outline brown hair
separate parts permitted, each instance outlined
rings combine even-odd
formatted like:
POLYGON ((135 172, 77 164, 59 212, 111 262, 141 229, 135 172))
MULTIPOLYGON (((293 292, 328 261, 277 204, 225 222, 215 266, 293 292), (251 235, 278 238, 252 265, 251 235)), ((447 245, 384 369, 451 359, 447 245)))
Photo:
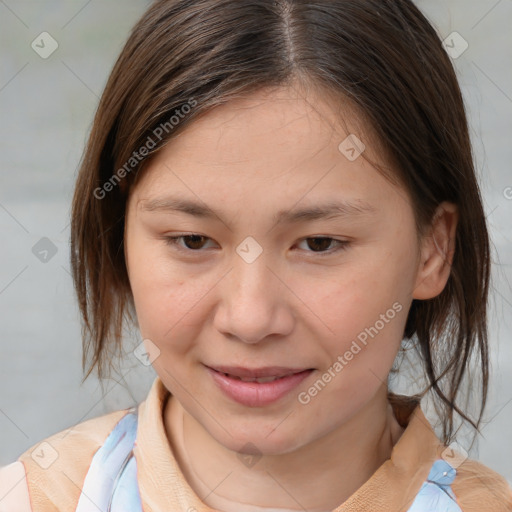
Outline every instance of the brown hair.
POLYGON ((133 323, 135 315, 123 250, 125 206, 130 189, 151 156, 200 115, 225 102, 261 88, 288 85, 295 81, 324 88, 357 107, 393 162, 392 171, 410 196, 419 234, 430 225, 437 206, 445 200, 456 204, 460 212, 450 278, 441 294, 430 300, 414 300, 408 315, 403 338, 416 338, 431 390, 437 398, 445 444, 452 438, 454 410, 478 430, 486 403, 488 379, 487 306, 490 267, 489 240, 481 198, 475 174, 464 103, 452 63, 433 27, 410 0, 255 0, 247 3, 229 0, 162 0, 154 2, 135 26, 112 71, 99 104, 79 172, 72 207, 71 238, 71 268, 83 321, 83 369, 92 353, 91 361, 84 381, 95 367, 102 378, 107 364, 112 368, 111 349, 120 349, 126 313, 133 323), (474 355, 478 358, 481 378, 479 416, 474 420, 456 404, 463 381, 474 355), (170 121, 172 115, 179 119, 178 124, 170 121))

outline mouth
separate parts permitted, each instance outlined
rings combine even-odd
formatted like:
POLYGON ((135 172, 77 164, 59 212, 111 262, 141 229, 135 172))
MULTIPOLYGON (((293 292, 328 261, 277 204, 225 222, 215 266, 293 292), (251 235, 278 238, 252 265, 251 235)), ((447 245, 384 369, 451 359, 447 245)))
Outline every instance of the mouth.
POLYGON ((276 366, 268 367, 264 367, 251 369, 243 367, 213 366, 209 368, 228 377, 246 382, 255 382, 262 383, 271 382, 275 380, 312 370, 312 368, 292 368, 276 366))
POLYGON ((227 397, 243 405, 250 407, 264 407, 285 397, 313 373, 314 369, 275 367, 256 368, 228 367, 223 366, 213 367, 205 365, 211 376, 213 381, 223 393, 227 397))

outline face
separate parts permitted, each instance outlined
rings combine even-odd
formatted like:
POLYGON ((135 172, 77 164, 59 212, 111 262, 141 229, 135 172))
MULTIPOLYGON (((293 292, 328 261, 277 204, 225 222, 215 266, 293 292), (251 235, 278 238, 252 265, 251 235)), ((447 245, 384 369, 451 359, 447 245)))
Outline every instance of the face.
POLYGON ((357 119, 347 108, 341 125, 339 115, 324 99, 309 92, 306 99, 289 88, 260 93, 225 104, 199 118, 157 154, 130 195, 126 214, 125 247, 129 277, 141 333, 152 353, 160 353, 152 364, 162 381, 189 414, 221 444, 235 451, 249 441, 265 454, 285 453, 303 447, 345 424, 375 398, 386 385, 388 373, 398 351, 417 276, 418 247, 412 208, 404 191, 386 181, 362 156, 384 164, 382 156, 357 127, 357 119), (252 375, 287 375, 271 383, 243 382, 234 376, 245 371, 263 371, 252 375), (366 146, 361 157, 343 127, 349 127, 366 146), (226 370, 233 372, 228 376, 211 368, 226 370))

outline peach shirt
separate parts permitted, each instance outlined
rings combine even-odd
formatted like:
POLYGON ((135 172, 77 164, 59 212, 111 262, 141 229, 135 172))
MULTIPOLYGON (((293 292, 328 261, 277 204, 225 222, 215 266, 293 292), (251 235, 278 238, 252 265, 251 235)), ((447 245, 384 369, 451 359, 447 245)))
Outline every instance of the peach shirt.
MULTIPOLYGON (((81 423, 47 438, 25 451, 15 463, 0 469, 0 512, 67 512, 76 510, 82 486, 92 458, 117 423, 129 410, 120 410, 81 423), (54 450, 59 456, 46 470, 36 460, 42 449, 54 450)), ((436 459, 440 458, 445 447, 439 441, 417 402, 390 394, 390 400, 397 420, 405 429, 392 451, 391 455, 360 488, 333 512, 391 512, 406 511, 412 503, 436 459)), ((134 449, 137 467, 139 489, 144 512, 214 512, 214 510, 203 503, 187 482, 174 456, 164 428, 163 413, 170 394, 157 376, 147 397, 138 407, 137 438, 134 449)), ((467 459, 457 469, 457 475, 451 487, 457 497, 460 508, 465 512, 512 511, 512 491, 503 477, 480 463, 467 459)))

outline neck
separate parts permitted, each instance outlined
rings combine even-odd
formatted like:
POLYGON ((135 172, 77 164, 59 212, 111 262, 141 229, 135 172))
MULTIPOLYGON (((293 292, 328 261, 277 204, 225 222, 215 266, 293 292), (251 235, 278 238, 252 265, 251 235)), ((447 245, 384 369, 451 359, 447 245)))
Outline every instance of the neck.
POLYGON ((214 508, 220 504, 233 504, 233 510, 244 512, 254 511, 259 507, 275 507, 288 510, 308 510, 312 512, 322 512, 336 508, 368 480, 381 464, 389 458, 393 447, 403 430, 395 419, 391 405, 387 401, 387 390, 383 386, 372 400, 346 423, 311 443, 292 452, 276 455, 263 455, 256 464, 246 466, 240 463, 238 454, 220 444, 190 415, 184 410, 179 402, 173 397, 168 400, 164 415, 165 428, 174 454, 187 481, 196 494, 208 505, 214 508))

